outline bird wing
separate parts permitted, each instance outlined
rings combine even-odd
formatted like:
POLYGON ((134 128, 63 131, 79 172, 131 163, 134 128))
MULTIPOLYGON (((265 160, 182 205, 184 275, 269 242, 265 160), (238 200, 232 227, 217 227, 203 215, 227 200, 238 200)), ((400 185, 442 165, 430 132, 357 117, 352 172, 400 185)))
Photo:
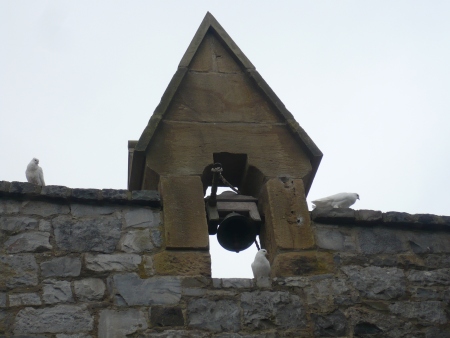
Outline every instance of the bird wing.
POLYGON ((45 186, 45 184, 43 172, 42 168, 39 167, 38 170, 38 176, 42 186, 45 186))

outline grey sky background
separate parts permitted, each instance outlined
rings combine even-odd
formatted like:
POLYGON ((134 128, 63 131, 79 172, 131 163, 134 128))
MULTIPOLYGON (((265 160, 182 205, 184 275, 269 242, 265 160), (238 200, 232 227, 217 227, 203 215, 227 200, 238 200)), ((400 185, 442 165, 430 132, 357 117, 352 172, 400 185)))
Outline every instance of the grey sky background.
MULTIPOLYGON (((48 185, 62 185, 74 188, 127 188, 127 141, 139 138, 207 11, 211 12, 237 44, 324 154, 307 201, 341 192, 358 192, 361 198, 353 208, 450 215, 450 60, 450 2, 446 1, 196 1, 3 1, 0 8, 0 180, 25 181, 25 168, 33 157, 39 158, 48 185)), ((212 252, 214 277, 251 277, 250 264, 257 250, 253 247, 238 255, 213 247, 212 252)))

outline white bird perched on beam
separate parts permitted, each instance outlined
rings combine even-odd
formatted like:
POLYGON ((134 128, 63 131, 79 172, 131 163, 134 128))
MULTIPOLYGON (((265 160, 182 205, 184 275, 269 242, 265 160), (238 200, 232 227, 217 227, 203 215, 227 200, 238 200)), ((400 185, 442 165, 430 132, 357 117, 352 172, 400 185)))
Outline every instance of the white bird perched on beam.
POLYGON ((254 261, 251 265, 254 277, 257 280, 263 277, 269 277, 270 275, 270 264, 267 258, 266 259, 267 252, 268 251, 264 249, 260 249, 257 253, 254 261))
POLYGON ((45 186, 44 176, 43 175, 43 171, 41 167, 39 167, 39 161, 37 158, 33 158, 27 166, 26 172, 25 172, 28 182, 31 183, 43 186, 45 186))
POLYGON ((354 204, 359 197, 358 193, 339 193, 334 195, 333 195, 312 201, 314 207, 324 208, 328 207, 337 208, 347 208, 354 204))

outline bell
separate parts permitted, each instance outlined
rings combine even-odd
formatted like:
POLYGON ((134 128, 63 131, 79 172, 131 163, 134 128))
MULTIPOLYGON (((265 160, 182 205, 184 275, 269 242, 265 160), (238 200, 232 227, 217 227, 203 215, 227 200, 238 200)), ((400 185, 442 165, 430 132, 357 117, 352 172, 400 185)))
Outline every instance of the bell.
POLYGON ((221 246, 227 250, 237 252, 244 250, 251 246, 255 241, 257 232, 255 223, 249 218, 246 217, 235 212, 232 212, 226 216, 220 224, 217 233, 217 239, 221 246))

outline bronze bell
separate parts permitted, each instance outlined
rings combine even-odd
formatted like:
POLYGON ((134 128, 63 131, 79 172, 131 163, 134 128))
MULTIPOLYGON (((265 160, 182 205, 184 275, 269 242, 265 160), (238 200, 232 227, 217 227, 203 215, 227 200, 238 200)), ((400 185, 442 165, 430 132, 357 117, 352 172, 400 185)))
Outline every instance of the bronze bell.
POLYGON ((244 250, 250 247, 255 241, 257 233, 257 228, 255 222, 251 219, 235 212, 231 212, 221 222, 217 231, 217 239, 221 246, 227 250, 237 252, 244 250))

